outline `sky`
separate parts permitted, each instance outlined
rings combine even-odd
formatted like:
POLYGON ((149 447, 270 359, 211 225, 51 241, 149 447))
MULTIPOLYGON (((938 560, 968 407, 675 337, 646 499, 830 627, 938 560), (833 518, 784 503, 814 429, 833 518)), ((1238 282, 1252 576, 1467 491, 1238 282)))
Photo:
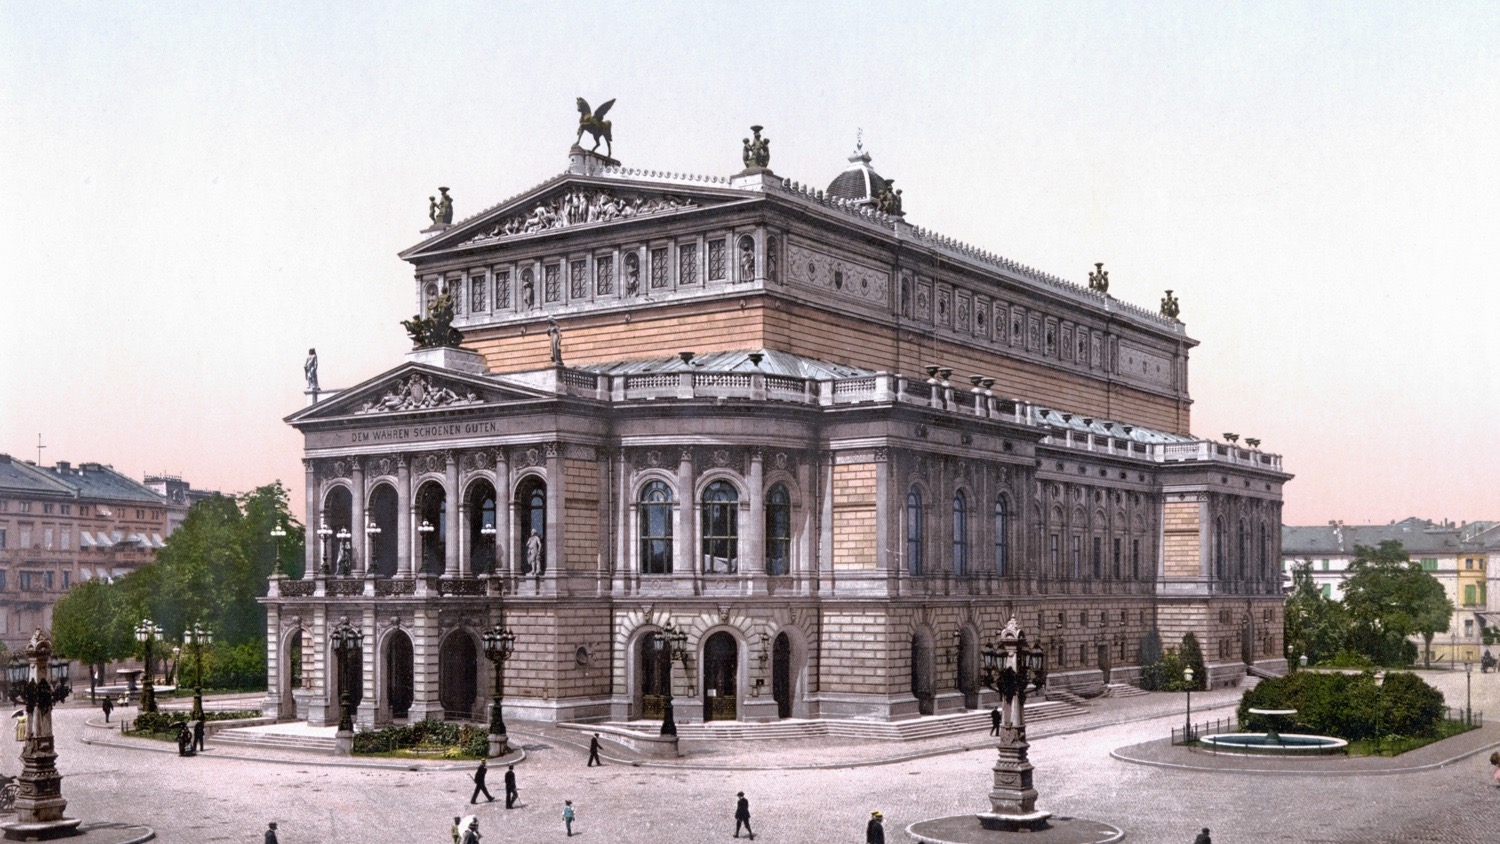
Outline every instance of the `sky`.
POLYGON ((324 388, 353 385, 400 363, 409 343, 398 323, 416 308, 411 275, 395 253, 419 241, 435 186, 449 186, 461 219, 561 173, 577 127, 574 99, 611 100, 615 156, 627 166, 716 175, 737 173, 747 125, 764 124, 777 174, 819 186, 839 174, 860 130, 877 169, 901 184, 908 221, 1080 283, 1103 260, 1116 298, 1155 309, 1164 289, 1175 290, 1190 337, 1194 434, 1257 437, 1298 477, 1285 488, 1285 522, 1500 519, 1500 449, 1487 425, 1500 416, 1494 240, 1500 229, 1500 3, 713 3, 84 3, 0 2, 0 452, 42 461, 105 462, 130 475, 177 473, 197 487, 239 492, 280 478, 300 510, 300 437, 280 420, 303 404, 302 358, 317 346, 324 388))

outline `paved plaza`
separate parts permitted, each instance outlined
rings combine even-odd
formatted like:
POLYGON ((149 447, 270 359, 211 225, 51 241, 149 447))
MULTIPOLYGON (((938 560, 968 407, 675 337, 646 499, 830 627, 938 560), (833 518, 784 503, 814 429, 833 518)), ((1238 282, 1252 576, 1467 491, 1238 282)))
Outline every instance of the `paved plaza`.
MULTIPOLYGON (((510 726, 527 753, 518 766, 521 808, 505 811, 500 769, 488 778, 497 802, 469 807, 471 765, 428 764, 415 771, 389 760, 343 764, 331 757, 218 746, 195 758, 180 759, 169 745, 122 742, 117 734, 83 724, 100 719, 97 711, 67 706, 56 714, 61 769, 70 816, 153 825, 163 842, 258 842, 268 820, 277 820, 283 844, 314 842, 446 842, 453 816, 477 813, 486 842, 563 840, 562 801, 570 798, 578 811, 574 834, 589 842, 669 844, 731 838, 736 791, 746 791, 758 840, 770 842, 859 842, 871 809, 885 812, 888 841, 908 841, 903 829, 918 819, 985 810, 993 754, 983 733, 893 745, 826 739, 763 744, 742 741, 692 748, 681 763, 632 764, 618 756, 602 767, 586 768, 586 734, 516 722, 510 726)), ((1128 841, 1188 843, 1201 826, 1210 826, 1216 842, 1488 842, 1500 839, 1500 790, 1489 784, 1488 749, 1436 769, 1396 774, 1255 774, 1178 770, 1120 761, 1110 751, 1162 737, 1182 720, 1181 694, 1094 701, 1088 714, 1037 725, 1032 751, 1041 806, 1061 815, 1105 820, 1126 830, 1128 841)), ((1500 715, 1500 676, 1474 674, 1474 708, 1500 715)), ((1194 694, 1194 710, 1212 718, 1227 715, 1238 690, 1194 694)), ((1463 704, 1464 678, 1462 672, 1426 675, 1455 704, 1463 704)), ((18 771, 14 741, 6 737, 4 772, 18 771)))

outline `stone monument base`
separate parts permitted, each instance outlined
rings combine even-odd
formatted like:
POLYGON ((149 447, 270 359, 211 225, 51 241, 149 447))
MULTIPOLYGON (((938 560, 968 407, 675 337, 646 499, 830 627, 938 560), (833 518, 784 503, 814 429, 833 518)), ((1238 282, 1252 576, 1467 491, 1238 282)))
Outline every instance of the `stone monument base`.
POLYGON ((78 834, 78 827, 82 824, 82 819, 70 818, 61 818, 57 820, 45 821, 18 821, 0 825, 4 830, 4 839, 21 841, 34 840, 47 840, 74 836, 78 834))
MULTIPOLYGON (((78 821, 69 819, 76 827, 67 833, 65 837, 56 840, 65 840, 72 844, 140 844, 155 839, 155 831, 149 827, 135 824, 104 821, 94 821, 77 826, 78 821)), ((4 839, 9 840, 48 840, 33 836, 29 836, 22 832, 13 836, 9 827, 28 826, 21 824, 7 824, 4 839)))
POLYGON ((348 756, 352 755, 354 739, 354 732, 351 730, 338 730, 335 735, 335 745, 334 756, 348 756))
POLYGON ((1051 816, 1052 812, 1036 810, 1031 812, 1015 814, 1007 813, 980 813, 977 817, 982 827, 988 830, 1016 831, 1022 829, 1029 831, 1034 831, 1043 827, 1051 816))
MULTIPOLYGON (((907 827, 908 836, 920 844, 1107 844, 1120 841, 1125 837, 1124 832, 1117 827, 1098 821, 1068 817, 1049 817, 1041 820, 1042 826, 1036 829, 1023 827, 1013 830, 985 828, 974 814, 968 814, 920 821, 907 827)), ((981 819, 992 815, 979 815, 981 819)))

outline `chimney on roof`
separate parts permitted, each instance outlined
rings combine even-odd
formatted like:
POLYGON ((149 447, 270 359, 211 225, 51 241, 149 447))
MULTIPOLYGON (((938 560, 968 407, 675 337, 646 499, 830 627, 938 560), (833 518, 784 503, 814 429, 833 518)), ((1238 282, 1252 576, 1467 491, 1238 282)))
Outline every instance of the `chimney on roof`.
POLYGON ((68 473, 72 467, 69 461, 57 461, 55 467, 58 472, 64 474, 68 473))

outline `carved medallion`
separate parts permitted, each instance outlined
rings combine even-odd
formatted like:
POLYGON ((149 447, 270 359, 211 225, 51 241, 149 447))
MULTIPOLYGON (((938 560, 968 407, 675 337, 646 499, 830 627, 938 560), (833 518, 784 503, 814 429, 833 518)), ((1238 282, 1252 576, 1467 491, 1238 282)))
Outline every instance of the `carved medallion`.
POLYGON ((713 461, 716 466, 723 467, 727 465, 730 461, 730 451, 721 449, 713 451, 713 461))
POLYGON ((486 451, 478 451, 473 456, 473 461, 476 468, 483 469, 487 469, 491 467, 493 462, 492 456, 486 451))
POLYGON ((780 470, 785 470, 788 465, 788 455, 784 452, 779 452, 774 455, 773 462, 776 468, 780 470))
POLYGON ((541 461, 541 451, 537 448, 533 447, 527 449, 525 453, 525 466, 532 467, 539 465, 541 461))

